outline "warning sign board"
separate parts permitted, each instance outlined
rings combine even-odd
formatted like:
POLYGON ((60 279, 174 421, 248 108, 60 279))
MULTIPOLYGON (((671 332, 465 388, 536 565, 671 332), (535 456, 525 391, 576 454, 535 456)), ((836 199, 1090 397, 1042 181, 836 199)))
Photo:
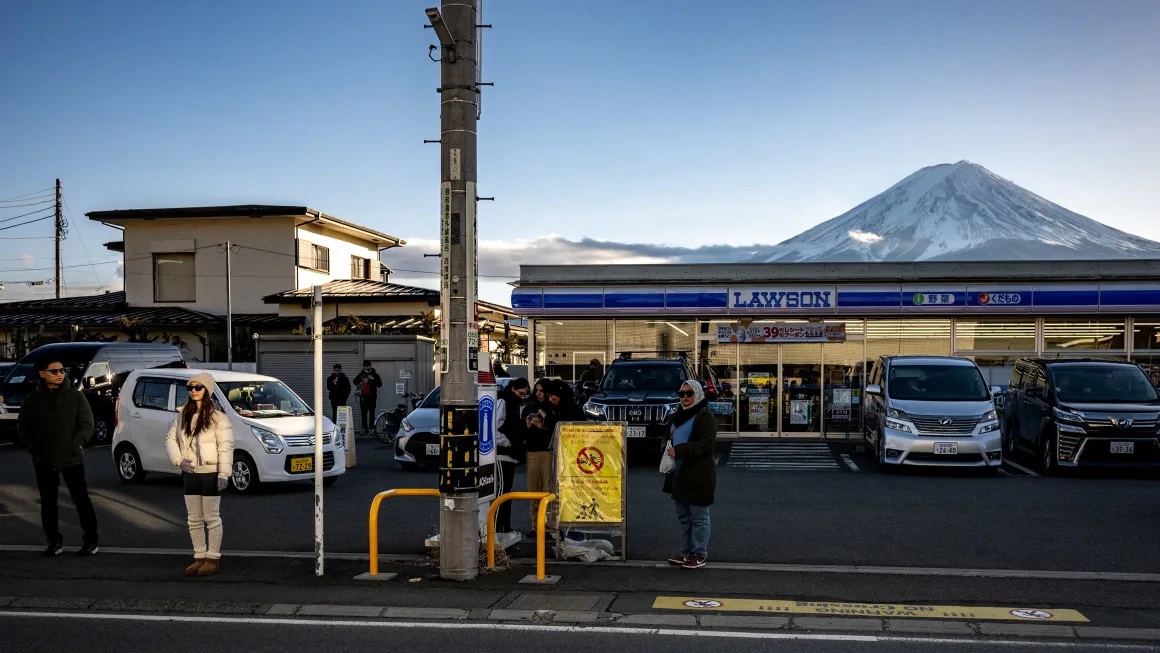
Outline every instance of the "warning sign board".
POLYGON ((1089 620, 1076 610, 1030 607, 951 606, 902 604, 826 602, 804 601, 737 599, 698 597, 675 597, 661 596, 654 601, 653 609, 741 612, 758 612, 784 614, 805 614, 850 617, 960 619, 1004 621, 1071 622, 1088 622, 1089 620))
POLYGON ((559 521, 566 524, 620 524, 623 518, 624 456, 624 426, 605 423, 564 423, 559 425, 556 463, 560 514, 559 521))

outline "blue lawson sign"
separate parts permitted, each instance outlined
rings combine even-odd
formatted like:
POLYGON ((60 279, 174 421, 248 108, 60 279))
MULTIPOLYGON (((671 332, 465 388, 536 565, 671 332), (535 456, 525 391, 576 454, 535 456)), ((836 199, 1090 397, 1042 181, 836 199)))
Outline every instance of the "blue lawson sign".
POLYGON ((490 454, 494 448, 495 444, 494 437, 494 416, 495 404, 493 399, 489 396, 483 396, 478 403, 478 423, 479 451, 481 456, 490 454))
POLYGON ((762 287, 730 288, 729 308, 756 309, 762 310, 775 309, 827 309, 835 307, 835 288, 762 287))

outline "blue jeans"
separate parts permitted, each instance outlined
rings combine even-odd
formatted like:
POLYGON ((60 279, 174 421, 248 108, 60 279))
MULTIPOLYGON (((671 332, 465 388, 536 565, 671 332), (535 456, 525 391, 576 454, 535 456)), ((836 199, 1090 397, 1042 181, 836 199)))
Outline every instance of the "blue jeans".
POLYGON ((697 506, 674 500, 681 531, 681 554, 686 557, 695 554, 707 558, 710 532, 710 506, 697 506))

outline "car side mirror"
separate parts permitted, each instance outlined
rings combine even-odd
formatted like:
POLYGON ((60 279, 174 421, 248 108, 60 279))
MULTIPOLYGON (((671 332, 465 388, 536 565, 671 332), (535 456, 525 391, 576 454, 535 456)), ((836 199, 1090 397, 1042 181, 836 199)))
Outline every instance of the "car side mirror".
POLYGON ((879 396, 883 396, 883 390, 881 384, 869 384, 866 388, 866 393, 870 395, 879 396))
POLYGON ((1001 386, 995 385, 991 386, 990 390, 992 397, 997 397, 1001 395, 1006 389, 1001 386))

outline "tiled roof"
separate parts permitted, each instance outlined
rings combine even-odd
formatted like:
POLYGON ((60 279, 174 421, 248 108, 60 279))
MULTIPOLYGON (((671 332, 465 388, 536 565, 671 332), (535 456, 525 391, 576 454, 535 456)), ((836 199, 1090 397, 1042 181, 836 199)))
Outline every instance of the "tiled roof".
MULTIPOLYGON (((322 285, 324 300, 389 301, 425 301, 436 305, 439 300, 439 292, 435 290, 372 280, 356 279, 335 280, 322 285)), ((313 289, 309 287, 270 295, 264 298, 265 303, 277 303, 301 301, 309 301, 313 295, 313 289)))
POLYGON ((5 314, 12 311, 33 310, 68 311, 77 310, 113 310, 127 307, 125 291, 119 291, 97 295, 63 298, 58 299, 52 298, 0 303, 0 308, 5 314))
POLYGON ((170 308, 164 307, 112 310, 89 310, 77 309, 60 311, 6 310, 0 311, 0 326, 12 327, 29 326, 64 326, 93 327, 116 326, 121 320, 126 319, 151 327, 203 327, 224 325, 224 319, 218 316, 180 308, 170 308))

